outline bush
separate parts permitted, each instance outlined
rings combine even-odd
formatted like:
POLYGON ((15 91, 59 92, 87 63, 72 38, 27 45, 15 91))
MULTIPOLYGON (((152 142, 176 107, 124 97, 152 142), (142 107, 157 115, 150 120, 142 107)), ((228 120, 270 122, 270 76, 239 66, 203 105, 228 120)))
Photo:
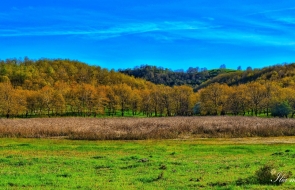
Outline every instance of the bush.
POLYGON ((272 164, 267 164, 265 165, 258 170, 256 171, 255 175, 259 184, 271 184, 276 180, 277 176, 277 174, 272 164))
POLYGON ((200 115, 201 113, 201 103, 199 102, 196 104, 195 105, 193 109, 193 114, 196 115, 200 115))
POLYGON ((286 173, 282 172, 277 172, 273 164, 266 164, 258 170, 256 172, 256 178, 258 183, 261 184, 267 184, 280 185, 288 180, 288 178, 290 178, 292 174, 290 171, 286 173))
POLYGON ((283 101, 285 102, 281 102, 275 103, 271 110, 271 113, 275 118, 276 116, 281 117, 286 117, 287 119, 288 115, 292 112, 292 109, 288 102, 289 101, 283 101))
POLYGON ((240 178, 235 182, 237 186, 242 186, 251 184, 270 185, 279 185, 283 183, 284 181, 281 179, 285 179, 291 175, 289 171, 288 175, 284 174, 283 178, 280 177, 278 180, 278 178, 281 174, 277 172, 273 164, 267 164, 262 167, 258 169, 255 173, 255 175, 244 179, 240 178))

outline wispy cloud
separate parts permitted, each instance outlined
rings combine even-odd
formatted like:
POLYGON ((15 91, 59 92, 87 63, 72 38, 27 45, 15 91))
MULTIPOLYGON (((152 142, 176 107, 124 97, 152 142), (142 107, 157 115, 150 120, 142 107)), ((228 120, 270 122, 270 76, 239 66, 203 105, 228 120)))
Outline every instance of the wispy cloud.
MULTIPOLYGON (((29 6, 22 9, 27 13, 25 17, 29 18, 33 24, 28 26, 22 25, 0 26, 0 37, 7 37, 34 36, 68 36, 70 35, 97 40, 103 40, 111 38, 116 38, 129 35, 137 35, 144 38, 151 38, 157 41, 161 41, 172 42, 176 40, 189 39, 205 40, 216 43, 239 43, 250 44, 288 45, 293 44, 293 34, 281 35, 286 34, 289 28, 284 24, 295 24, 295 17, 280 15, 274 17, 272 13, 275 13, 295 10, 295 7, 280 9, 271 9, 249 14, 244 17, 233 17, 223 20, 210 16, 205 16, 198 18, 193 21, 176 21, 172 19, 156 21, 149 21, 129 20, 125 18, 124 22, 117 17, 101 12, 86 11, 78 9, 61 9, 54 7, 44 7, 39 9, 29 6), (41 22, 33 15, 37 14, 42 16, 41 11, 48 13, 53 12, 50 17, 46 15, 38 19, 44 20, 44 23, 52 23, 56 19, 62 20, 60 24, 36 25, 41 22), (266 14, 268 19, 257 19, 254 15, 266 14)), ((22 16, 17 12, 21 8, 15 7, 12 9, 18 18, 22 16)), ((7 13, 0 13, 0 16, 6 17, 7 13)))
POLYGON ((246 15, 247 16, 257 15, 262 14, 271 13, 280 12, 292 10, 295 10, 295 7, 292 7, 288 8, 278 9, 266 10, 262 11, 253 13, 246 15))
POLYGON ((268 61, 286 61, 294 58, 295 40, 294 26, 295 22, 295 4, 293 0, 288 0, 280 2, 268 2, 261 0, 238 1, 234 2, 229 0, 221 1, 216 0, 196 1, 162 1, 146 2, 133 0, 123 1, 119 0, 111 1, 105 0, 101 1, 85 0, 70 4, 65 0, 61 0, 57 2, 45 1, 26 1, 26 3, 14 3, 17 1, 3 1, 0 8, 0 42, 0 56, 5 57, 9 55, 15 56, 16 51, 22 55, 34 56, 65 57, 81 59, 88 57, 98 63, 109 65, 109 63, 120 64, 137 60, 134 64, 141 64, 141 59, 161 64, 166 60, 167 66, 172 63, 185 64, 189 61, 194 64, 200 59, 207 63, 218 63, 222 61, 237 63, 231 57, 244 61, 246 65, 257 56, 266 57, 268 61), (250 59, 249 54, 253 55, 250 59))
POLYGON ((282 22, 287 24, 291 24, 294 25, 295 23, 295 17, 287 16, 280 16, 274 19, 277 21, 282 22))
MULTIPOLYGON (((255 30, 250 30, 246 27, 251 27, 251 24, 245 22, 245 27, 232 29, 221 25, 213 25, 209 23, 197 21, 191 22, 177 22, 168 21, 164 22, 131 23, 121 24, 117 26, 103 28, 91 26, 92 27, 85 26, 67 27, 63 26, 47 27, 1 29, 0 27, 0 36, 3 37, 37 36, 68 36, 72 35, 98 40, 102 40, 130 35, 137 35, 146 38, 151 38, 157 41, 161 41, 172 42, 176 40, 189 39, 204 40, 213 43, 246 44, 248 44, 282 46, 294 46, 295 40, 287 36, 277 36, 275 37, 271 34, 255 32, 255 30)), ((275 26, 264 24, 270 28, 275 26)))
POLYGON ((58 26, 48 27, 38 27, 32 28, 22 27, 11 29, 0 30, 0 36, 4 37, 21 36, 42 36, 63 35, 85 35, 99 39, 103 39, 116 37, 126 35, 134 34, 138 34, 157 31, 164 31, 187 30, 196 30, 207 29, 211 27, 201 22, 155 22, 157 23, 148 22, 146 23, 132 23, 120 24, 116 26, 110 27, 98 27, 94 26, 88 27, 89 26, 62 27, 58 26))

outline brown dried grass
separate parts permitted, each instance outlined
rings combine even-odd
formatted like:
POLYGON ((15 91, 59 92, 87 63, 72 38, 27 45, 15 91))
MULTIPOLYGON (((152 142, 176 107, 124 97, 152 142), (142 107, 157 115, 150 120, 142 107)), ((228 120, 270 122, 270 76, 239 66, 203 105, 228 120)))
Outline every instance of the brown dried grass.
POLYGON ((187 138, 199 137, 212 138, 230 138, 253 137, 295 136, 295 119, 266 118, 250 117, 228 117, 230 116, 220 117, 175 117, 153 118, 107 118, 103 119, 91 118, 47 118, 25 119, 0 119, 0 137, 35 138, 65 138, 74 139, 97 140, 130 140, 153 139, 164 139, 187 138))

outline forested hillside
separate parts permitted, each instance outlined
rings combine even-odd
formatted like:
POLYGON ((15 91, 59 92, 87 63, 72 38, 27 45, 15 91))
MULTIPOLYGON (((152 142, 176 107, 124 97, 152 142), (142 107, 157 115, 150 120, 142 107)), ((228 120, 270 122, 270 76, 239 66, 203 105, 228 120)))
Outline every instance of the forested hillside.
POLYGON ((149 116, 153 115, 158 116, 169 115, 191 115, 196 99, 192 88, 187 86, 176 86, 172 88, 161 85, 156 85, 141 79, 136 79, 127 75, 111 70, 103 69, 97 66, 89 66, 81 62, 75 61, 56 59, 57 60, 41 59, 36 61, 26 58, 23 60, 11 59, 0 62, 0 109, 2 116, 10 117, 20 115, 27 116, 57 115, 80 116, 114 115, 119 114, 123 116, 128 113, 130 115, 136 115, 139 113, 149 116))
MULTIPOLYGON (((0 113, 2 117, 15 117, 88 116, 94 117, 101 116, 127 115, 156 116, 172 116, 179 115, 183 116, 196 115, 223 115, 227 114, 238 115, 258 115, 286 117, 295 115, 295 64, 278 65, 261 69, 231 72, 227 70, 211 70, 210 76, 218 75, 202 83, 197 87, 198 91, 194 92, 192 87, 187 85, 173 86, 158 85, 148 81, 111 70, 103 69, 98 66, 92 66, 76 61, 57 59, 53 60, 49 59, 31 60, 27 58, 22 60, 12 59, 0 61, 0 113)), ((170 76, 190 76, 188 72, 170 76)), ((159 73, 163 72, 172 73, 172 71, 164 71, 160 69, 159 73)), ((202 76, 195 72, 195 76, 202 76)), ((210 71, 202 71, 203 74, 210 71)))
POLYGON ((280 64, 263 68, 261 69, 255 69, 253 70, 248 68, 246 71, 239 71, 227 73, 222 73, 206 81, 194 89, 198 90, 203 88, 211 84, 215 83, 226 84, 230 86, 238 85, 256 81, 274 81, 279 83, 283 86, 286 86, 293 85, 295 80, 295 63, 291 64, 280 64))
POLYGON ((224 69, 220 69, 208 70, 205 68, 201 68, 201 69, 197 67, 195 68, 190 67, 187 71, 181 70, 172 71, 172 70, 165 68, 147 65, 141 65, 143 66, 132 68, 134 69, 120 69, 119 72, 138 78, 146 79, 148 81, 152 82, 156 84, 162 84, 167 86, 184 85, 188 85, 194 88, 196 88, 204 82, 217 76, 220 74, 233 72, 236 70, 224 69))
POLYGON ((145 88, 153 84, 144 80, 134 78, 114 71, 113 70, 109 71, 98 66, 90 66, 84 63, 77 61, 66 60, 58 59, 53 60, 47 59, 41 59, 36 61, 26 58, 23 60, 13 59, 9 59, 4 61, 0 61, 0 82, 5 82, 3 81, 9 80, 13 87, 20 87, 27 90, 37 90, 41 89, 46 86, 53 86, 57 83, 62 83, 73 84, 75 83, 80 84, 84 83, 94 85, 112 85, 124 83, 132 87, 137 88, 145 88))
POLYGON ((195 68, 190 68, 186 71, 174 71, 160 67, 145 65, 131 69, 119 70, 119 72, 133 76, 137 78, 142 78, 152 82, 156 84, 163 84, 168 86, 181 85, 187 85, 193 87, 195 92, 211 84, 215 83, 226 84, 230 86, 238 85, 261 80, 279 81, 287 86, 290 82, 294 81, 295 71, 295 64, 279 64, 273 66, 267 67, 260 69, 253 69, 249 67, 244 71, 240 70, 220 69, 213 69, 211 70, 195 68))

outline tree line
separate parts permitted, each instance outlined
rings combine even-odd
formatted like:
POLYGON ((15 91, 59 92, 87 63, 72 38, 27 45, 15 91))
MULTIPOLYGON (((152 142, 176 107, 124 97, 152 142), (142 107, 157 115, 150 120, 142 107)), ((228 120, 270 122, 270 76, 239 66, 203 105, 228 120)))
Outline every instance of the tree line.
POLYGON ((187 71, 174 71, 160 67, 145 65, 131 69, 123 69, 119 70, 119 72, 132 76, 150 81, 156 84, 163 84, 168 86, 181 85, 187 85, 193 87, 194 91, 197 91, 208 86, 209 85, 215 83, 224 83, 230 86, 238 85, 256 81, 265 80, 269 80, 274 81, 281 82, 288 86, 290 83, 294 82, 295 72, 295 64, 288 64, 284 63, 258 69, 252 69, 251 67, 247 67, 246 70, 242 70, 240 66, 236 70, 226 69, 225 64, 221 65, 219 69, 214 69, 210 70, 190 67, 187 71))
POLYGON ((14 88, 9 81, 0 83, 0 107, 1 115, 8 118, 17 116, 20 117, 57 116, 90 116, 95 117, 100 115, 111 116, 117 115, 126 116, 126 114, 135 116, 140 114, 147 116, 174 116, 178 115, 182 116, 201 115, 224 115, 228 114, 237 115, 256 115, 263 114, 283 117, 287 117, 290 113, 293 118, 295 111, 295 90, 294 86, 284 88, 273 82, 265 82, 264 84, 257 82, 253 82, 231 87, 225 84, 214 83, 196 93, 194 93, 192 88, 187 86, 176 86, 172 87, 161 85, 155 85, 150 88, 142 89, 136 89, 124 83, 110 86, 106 85, 102 85, 96 86, 84 83, 78 84, 77 83, 69 84, 62 82, 58 82, 53 86, 45 86, 39 90, 30 90, 19 88, 14 88))
POLYGON ((238 115, 253 115, 257 116, 260 114, 266 114, 266 116, 273 115, 273 116, 286 117, 290 114, 293 117, 295 113, 295 84, 283 88, 282 84, 272 81, 267 80, 265 81, 257 81, 230 87, 226 84, 221 84, 217 83, 211 84, 205 88, 199 91, 200 98, 194 109, 196 113, 203 115, 223 115, 227 114, 238 115))
POLYGON ((97 86, 83 83, 79 84, 73 84, 69 85, 62 82, 58 82, 53 86, 45 86, 39 90, 29 90, 18 88, 14 88, 9 81, 0 83, 0 109, 2 115, 8 118, 18 116, 24 117, 53 116, 90 116, 95 117, 99 115, 104 115, 113 116, 119 114, 124 117, 127 113, 134 116, 140 113, 149 116, 166 116, 183 115, 187 116, 192 114, 194 103, 197 101, 196 96, 191 87, 181 86, 169 87, 161 85, 146 89, 133 89, 125 83, 108 86, 107 85, 97 86))
POLYGON ((207 68, 191 67, 189 68, 185 71, 180 69, 174 71, 170 69, 159 67, 148 65, 141 65, 140 67, 136 67, 132 69, 119 69, 119 72, 126 74, 130 76, 133 76, 137 78, 141 78, 151 82, 155 84, 162 84, 168 86, 183 85, 187 85, 196 88, 204 82, 212 78, 213 78, 222 73, 232 72, 236 70, 232 70, 223 68, 219 69, 207 70, 207 68))
POLYGON ((20 116, 25 117, 51 115, 81 116, 114 115, 119 114, 124 117, 127 114, 136 115, 140 113, 149 116, 153 116, 192 115, 192 109, 196 100, 194 100, 195 94, 190 86, 181 86, 169 87, 162 85, 156 85, 143 79, 139 79, 111 70, 103 69, 97 66, 92 66, 76 61, 57 59, 52 60, 48 59, 32 60, 25 58, 23 59, 9 59, 0 61, 0 111, 2 116, 8 117, 20 116))
POLYGON ((262 114, 284 117, 289 115, 294 116, 295 111, 295 86, 294 79, 291 75, 284 79, 275 78, 277 71, 272 72, 271 80, 263 78, 244 84, 230 86, 226 84, 214 83, 209 84, 195 93, 192 87, 184 85, 171 87, 163 85, 157 85, 142 79, 135 78, 112 70, 111 71, 95 66, 89 66, 83 63, 77 61, 63 60, 58 59, 54 60, 47 59, 33 60, 26 58, 21 60, 13 59, 0 61, 0 114, 4 117, 19 117, 60 116, 90 116, 95 117, 101 115, 110 116, 119 115, 123 116, 130 115, 161 116, 172 116, 179 115, 183 116, 198 115, 223 115, 227 114, 238 115, 257 115, 262 114))

